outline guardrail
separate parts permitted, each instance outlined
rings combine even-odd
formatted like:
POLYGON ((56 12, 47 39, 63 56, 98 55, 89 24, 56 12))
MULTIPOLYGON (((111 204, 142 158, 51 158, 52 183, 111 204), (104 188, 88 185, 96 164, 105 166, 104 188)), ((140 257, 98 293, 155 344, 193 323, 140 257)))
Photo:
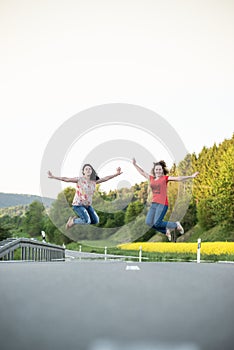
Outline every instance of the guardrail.
POLYGON ((0 242, 0 261, 10 261, 14 260, 14 254, 17 248, 21 248, 21 260, 26 261, 59 261, 57 260, 65 261, 65 248, 60 246, 31 239, 27 238, 20 238, 18 239, 7 239, 0 242))

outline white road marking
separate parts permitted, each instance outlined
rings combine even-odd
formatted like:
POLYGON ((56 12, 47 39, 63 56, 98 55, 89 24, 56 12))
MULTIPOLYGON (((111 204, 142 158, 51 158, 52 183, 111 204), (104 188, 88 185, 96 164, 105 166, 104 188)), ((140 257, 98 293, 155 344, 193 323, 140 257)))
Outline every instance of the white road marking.
POLYGON ((139 267, 135 265, 134 267, 134 265, 130 266, 132 265, 127 265, 126 268, 126 270, 140 270, 140 268, 139 267))

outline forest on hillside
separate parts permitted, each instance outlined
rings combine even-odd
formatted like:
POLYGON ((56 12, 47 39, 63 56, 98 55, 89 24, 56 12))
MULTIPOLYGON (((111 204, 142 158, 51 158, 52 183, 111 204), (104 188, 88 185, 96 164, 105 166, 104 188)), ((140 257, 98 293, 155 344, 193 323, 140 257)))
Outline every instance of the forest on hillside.
MULTIPOLYGON (((101 219, 98 225, 77 225, 69 231, 69 237, 63 234, 66 222, 69 216, 73 215, 71 205, 75 191, 75 187, 68 187, 58 194, 57 198, 52 204, 50 208, 45 209, 42 203, 38 201, 32 202, 22 214, 10 215, 5 213, 0 216, 0 240, 7 237, 27 234, 32 237, 40 236, 41 229, 45 231, 50 242, 60 244, 75 241, 89 241, 109 239, 114 244, 131 241, 147 241, 155 236, 156 231, 146 226, 145 218, 151 199, 147 181, 135 185, 129 189, 125 188, 102 193, 98 185, 93 201, 93 205, 101 219)), ((204 147, 199 154, 188 154, 178 165, 174 164, 170 170, 170 176, 189 175, 199 170, 199 175, 195 179, 183 182, 170 182, 168 187, 169 203, 169 208, 166 219, 181 220, 186 232, 191 230, 198 225, 202 231, 207 231, 217 226, 222 227, 223 232, 233 232, 234 221, 234 136, 230 139, 226 139, 218 145, 214 144, 211 148, 204 147)), ((161 241, 166 240, 162 234, 157 234, 156 240, 161 241)), ((223 235, 219 240, 230 239, 223 235)))

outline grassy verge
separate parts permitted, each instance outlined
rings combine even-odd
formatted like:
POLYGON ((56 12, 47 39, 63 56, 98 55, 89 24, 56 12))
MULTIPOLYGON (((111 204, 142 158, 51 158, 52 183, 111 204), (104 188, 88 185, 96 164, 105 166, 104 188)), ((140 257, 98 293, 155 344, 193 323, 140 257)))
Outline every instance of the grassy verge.
MULTIPOLYGON (((105 250, 104 247, 94 247, 87 245, 82 244, 78 242, 71 242, 73 243, 69 243, 66 247, 66 249, 72 250, 79 251, 81 246, 82 253, 83 252, 96 253, 100 254, 104 254, 105 250)), ((108 254, 123 255, 130 255, 135 256, 135 252, 134 252, 131 250, 123 250, 117 247, 109 247, 107 248, 107 252, 108 254)), ((139 250, 137 254, 138 256, 139 252, 139 250)))
MULTIPOLYGON (((197 257, 196 252, 169 252, 171 251, 159 252, 160 251, 152 252, 146 251, 143 249, 142 253, 142 257, 148 259, 144 261, 151 261, 149 262, 158 261, 196 261, 197 257)), ((201 253, 201 260, 214 262, 221 261, 234 261, 234 252, 228 253, 220 253, 222 254, 217 253, 215 254, 211 252, 210 254, 201 253)), ((87 252, 104 254, 104 248, 100 247, 92 247, 84 245, 79 244, 74 242, 67 245, 67 249, 79 251, 81 245, 82 252, 87 252)), ((128 256, 139 257, 139 249, 122 249, 118 247, 107 248, 107 253, 110 254, 128 256)), ((170 245, 165 243, 165 247, 170 245)), ((157 243, 155 245, 157 248, 157 243)))

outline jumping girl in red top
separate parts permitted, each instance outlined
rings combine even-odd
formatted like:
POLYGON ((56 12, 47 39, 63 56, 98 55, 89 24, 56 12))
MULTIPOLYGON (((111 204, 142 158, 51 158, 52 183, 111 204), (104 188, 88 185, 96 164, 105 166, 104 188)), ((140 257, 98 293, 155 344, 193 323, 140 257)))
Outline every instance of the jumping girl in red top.
POLYGON ((146 224, 167 236, 169 241, 171 241, 171 235, 170 231, 175 228, 181 233, 179 234, 184 234, 184 230, 180 223, 181 222, 177 222, 163 221, 165 215, 168 209, 167 187, 168 181, 184 181, 189 179, 194 178, 199 174, 197 172, 190 176, 180 176, 176 177, 168 176, 168 171, 166 167, 166 163, 162 160, 156 163, 153 163, 154 165, 150 175, 137 165, 135 158, 133 158, 133 164, 140 174, 149 180, 150 185, 152 192, 152 202, 148 213, 146 219, 146 224))

